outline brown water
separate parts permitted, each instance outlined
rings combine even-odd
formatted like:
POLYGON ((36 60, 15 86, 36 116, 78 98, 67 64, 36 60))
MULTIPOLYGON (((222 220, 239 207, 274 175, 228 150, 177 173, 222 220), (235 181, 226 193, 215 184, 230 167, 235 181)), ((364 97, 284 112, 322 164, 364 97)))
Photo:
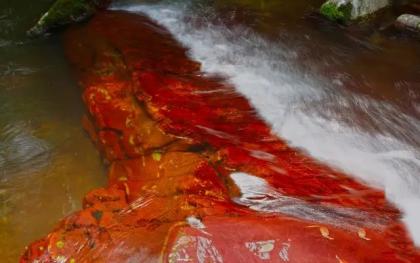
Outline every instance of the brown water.
MULTIPOLYGON (((265 118, 281 136, 319 158, 368 181, 386 187, 391 199, 408 212, 420 209, 416 202, 420 188, 419 168, 420 152, 420 43, 418 38, 384 29, 402 11, 397 8, 390 9, 362 24, 346 27, 325 21, 315 13, 322 0, 213 0, 209 1, 178 1, 182 4, 169 3, 144 5, 136 11, 144 11, 168 27, 180 41, 192 48, 192 55, 202 62, 206 71, 226 74, 251 101, 265 118)), ((31 241, 46 234, 60 218, 79 208, 84 193, 105 183, 105 176, 98 154, 82 130, 80 120, 84 110, 80 97, 80 92, 72 78, 61 48, 58 36, 37 40, 27 40, 23 33, 52 1, 0 1, 0 253, 2 262, 15 262, 23 247, 31 241)), ((131 10, 145 1, 129 0, 124 9, 131 10)))
POLYGON ((60 45, 60 40, 56 37, 40 40, 27 40, 23 32, 51 1, 0 1, 0 256, 0 262, 16 262, 25 245, 34 240, 43 236, 56 225, 59 219, 81 207, 82 198, 86 192, 105 183, 105 176, 99 156, 82 129, 80 121, 84 108, 80 98, 80 92, 70 73, 60 45))

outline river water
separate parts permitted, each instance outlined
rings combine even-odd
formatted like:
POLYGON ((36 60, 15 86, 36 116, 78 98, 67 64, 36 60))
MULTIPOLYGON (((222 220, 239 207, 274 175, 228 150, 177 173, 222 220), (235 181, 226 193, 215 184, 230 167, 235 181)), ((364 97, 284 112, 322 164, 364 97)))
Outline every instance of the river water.
MULTIPOLYGON (((322 2, 305 0, 285 1, 279 0, 152 1, 146 5, 143 1, 131 0, 116 3, 113 8, 145 13, 169 29, 180 42, 190 48, 190 56, 201 62, 206 73, 225 75, 242 94, 246 96, 278 135, 313 156, 373 185, 384 189, 388 198, 404 211, 404 219, 417 243, 420 243, 420 173, 420 45, 417 39, 384 29, 398 13, 397 9, 387 10, 379 18, 357 26, 344 27, 322 20, 315 12, 322 2)), ((78 89, 72 78, 61 49, 58 37, 52 37, 42 40, 27 40, 23 33, 50 1, 19 1, 0 3, 0 253, 7 262, 15 262, 24 245, 48 232, 58 219, 80 207, 82 197, 88 190, 104 184, 105 177, 98 154, 82 131, 80 120, 84 110, 78 89)))
POLYGON ((80 123, 84 108, 80 96, 80 91, 70 73, 61 46, 59 37, 36 40, 30 40, 25 37, 25 31, 52 1, 14 1, 0 1, 0 256, 0 262, 16 262, 25 245, 38 238, 42 237, 56 225, 59 219, 80 208, 84 194, 91 189, 105 184, 106 179, 98 153, 85 135, 80 123))

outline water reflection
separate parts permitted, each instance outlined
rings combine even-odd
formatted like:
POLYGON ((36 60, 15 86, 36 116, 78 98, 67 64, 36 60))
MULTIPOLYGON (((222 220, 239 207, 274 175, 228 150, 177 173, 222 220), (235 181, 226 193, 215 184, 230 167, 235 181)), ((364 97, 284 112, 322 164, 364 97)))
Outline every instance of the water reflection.
POLYGON ((76 84, 72 79, 60 46, 59 38, 30 40, 25 37, 25 31, 33 21, 48 5, 51 1, 29 1, 20 0, 0 2, 0 248, 1 262, 16 262, 25 245, 49 232, 60 219, 81 207, 82 198, 88 191, 105 183, 105 176, 99 156, 82 129, 80 121, 84 110, 80 97, 80 92, 76 84))
POLYGON ((23 122, 19 122, 15 123, 10 123, 0 129, 0 167, 2 167, 2 172, 0 181, 7 181, 9 176, 15 176, 19 174, 37 172, 46 167, 49 163, 50 157, 49 155, 50 151, 50 147, 47 142, 32 135, 27 124, 23 122))

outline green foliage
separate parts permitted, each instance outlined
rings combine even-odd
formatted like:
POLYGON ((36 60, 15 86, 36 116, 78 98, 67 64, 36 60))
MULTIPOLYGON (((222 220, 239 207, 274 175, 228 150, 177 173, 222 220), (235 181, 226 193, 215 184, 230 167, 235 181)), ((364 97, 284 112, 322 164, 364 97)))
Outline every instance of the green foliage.
POLYGON ((333 21, 345 22, 351 19, 352 4, 350 2, 345 4, 340 4, 330 1, 326 1, 321 7, 320 11, 324 16, 333 21))

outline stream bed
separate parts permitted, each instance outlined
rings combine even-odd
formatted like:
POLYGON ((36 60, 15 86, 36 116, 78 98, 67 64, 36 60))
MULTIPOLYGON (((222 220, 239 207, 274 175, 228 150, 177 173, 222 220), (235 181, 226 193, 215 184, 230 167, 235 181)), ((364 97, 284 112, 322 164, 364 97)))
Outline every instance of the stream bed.
MULTIPOLYGON (((112 8, 145 13, 170 30, 177 39, 191 50, 190 55, 202 64, 205 72, 224 75, 234 84, 238 91, 248 98, 263 119, 267 121, 278 135, 316 158, 384 190, 389 200, 403 210, 410 231, 416 242, 420 244, 420 228, 415 224, 420 218, 420 44, 415 38, 382 29, 390 23, 399 10, 389 10, 381 14, 382 19, 357 26, 344 27, 325 21, 314 13, 322 2, 305 0, 289 1, 214 0, 210 1, 153 1, 147 5, 142 1, 130 0, 117 2, 112 8)), ((50 1, 19 1, 0 3, 0 253, 4 262, 15 262, 25 245, 49 232, 60 218, 80 208, 83 196, 90 190, 105 184, 105 173, 98 153, 83 131, 80 120, 84 111, 79 89, 72 76, 60 44, 60 35, 36 40, 27 39, 24 33, 48 5, 50 1)))

